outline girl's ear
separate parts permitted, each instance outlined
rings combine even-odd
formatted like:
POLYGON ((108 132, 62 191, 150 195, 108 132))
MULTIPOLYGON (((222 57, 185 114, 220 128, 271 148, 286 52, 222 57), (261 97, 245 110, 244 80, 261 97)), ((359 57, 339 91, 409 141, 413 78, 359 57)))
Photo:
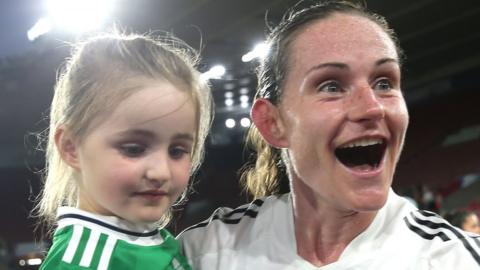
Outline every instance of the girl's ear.
POLYGON ((286 138, 286 131, 282 120, 278 112, 278 108, 266 99, 256 99, 253 105, 251 111, 251 116, 254 123, 260 133, 267 142, 272 146, 278 148, 284 148, 288 147, 288 142, 286 138))
POLYGON ((75 169, 80 169, 78 155, 78 149, 77 142, 69 131, 63 127, 58 127, 55 132, 54 139, 56 147, 63 161, 64 161, 70 166, 75 169))

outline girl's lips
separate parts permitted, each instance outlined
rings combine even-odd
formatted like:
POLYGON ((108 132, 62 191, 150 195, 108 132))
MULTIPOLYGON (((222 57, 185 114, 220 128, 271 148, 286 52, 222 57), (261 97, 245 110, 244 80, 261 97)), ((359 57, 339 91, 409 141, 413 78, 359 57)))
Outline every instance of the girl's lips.
POLYGON ((152 200, 158 199, 163 197, 167 195, 168 193, 162 190, 149 190, 147 191, 137 192, 133 194, 136 196, 137 196, 152 200))

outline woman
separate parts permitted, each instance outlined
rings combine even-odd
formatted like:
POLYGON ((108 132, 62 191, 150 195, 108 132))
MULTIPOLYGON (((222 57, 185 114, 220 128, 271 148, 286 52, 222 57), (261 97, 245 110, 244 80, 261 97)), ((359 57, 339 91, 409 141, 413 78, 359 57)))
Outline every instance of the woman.
POLYGON ((272 51, 260 66, 258 91, 251 112, 255 127, 250 131, 249 138, 258 154, 255 166, 246 171, 245 183, 257 200, 236 210, 220 209, 207 221, 187 229, 180 237, 186 254, 194 269, 440 269, 480 269, 479 239, 474 239, 453 228, 435 214, 418 210, 390 189, 396 165, 402 148, 409 118, 400 86, 401 76, 401 52, 397 45, 393 32, 382 17, 368 12, 362 6, 344 1, 329 1, 291 13, 285 17, 269 36, 272 51), (277 195, 279 180, 288 177, 291 193, 277 195))

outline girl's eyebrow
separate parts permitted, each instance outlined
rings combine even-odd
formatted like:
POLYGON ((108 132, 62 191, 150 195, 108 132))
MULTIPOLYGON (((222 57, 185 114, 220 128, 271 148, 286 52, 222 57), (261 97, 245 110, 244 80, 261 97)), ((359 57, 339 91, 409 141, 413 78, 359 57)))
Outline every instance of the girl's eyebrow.
POLYGON ((117 134, 121 136, 136 136, 148 138, 152 138, 156 135, 152 132, 148 130, 140 129, 127 129, 119 132, 117 134))
POLYGON ((192 134, 188 133, 178 133, 173 136, 174 139, 184 140, 193 141, 194 139, 192 134))
MULTIPOLYGON (((127 129, 129 130, 124 130, 117 133, 120 136, 136 136, 144 138, 154 138, 156 137, 155 133, 149 130, 141 129, 127 129)), ((193 135, 189 133, 177 133, 172 136, 172 139, 184 140, 193 141, 194 139, 193 135)))

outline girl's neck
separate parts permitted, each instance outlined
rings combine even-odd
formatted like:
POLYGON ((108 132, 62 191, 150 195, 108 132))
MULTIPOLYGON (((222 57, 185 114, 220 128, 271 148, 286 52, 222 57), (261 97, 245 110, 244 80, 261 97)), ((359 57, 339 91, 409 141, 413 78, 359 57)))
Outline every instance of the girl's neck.
POLYGON ((317 267, 329 264, 337 261, 346 248, 354 238, 367 229, 372 222, 376 215, 377 211, 367 212, 342 211, 318 201, 313 202, 309 199, 309 196, 292 196, 293 203, 294 225, 297 248, 298 255, 317 267))
POLYGON ((111 214, 100 213, 93 211, 88 211, 91 209, 83 209, 77 206, 77 207, 69 209, 77 209, 81 215, 87 215, 91 217, 108 223, 116 227, 129 231, 137 232, 142 233, 149 232, 160 228, 156 222, 148 223, 141 223, 127 220, 115 215, 111 214))

